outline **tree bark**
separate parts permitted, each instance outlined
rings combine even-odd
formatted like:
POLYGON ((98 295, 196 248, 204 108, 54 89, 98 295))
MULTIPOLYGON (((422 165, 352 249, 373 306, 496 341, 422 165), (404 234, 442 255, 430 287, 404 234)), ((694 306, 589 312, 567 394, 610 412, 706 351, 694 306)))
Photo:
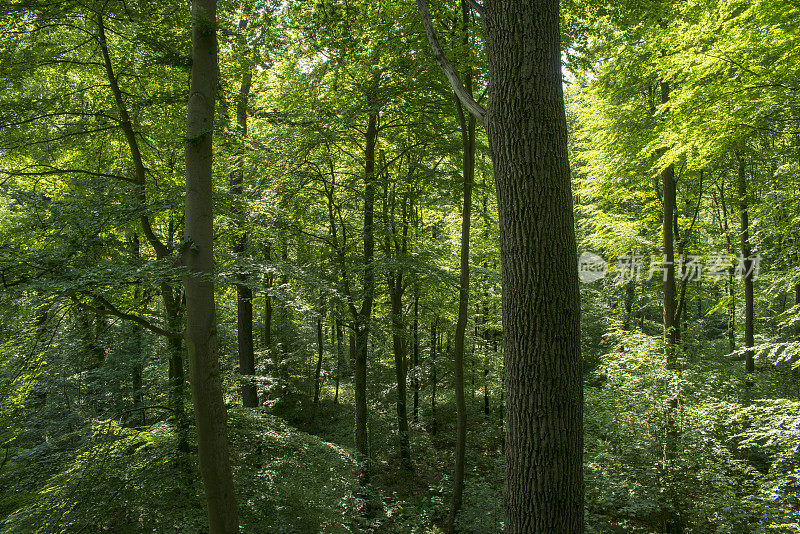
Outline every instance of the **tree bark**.
POLYGON ((189 356, 191 383, 198 437, 198 457, 205 490, 210 534, 238 533, 238 514, 229 460, 226 421, 226 410, 222 394, 220 372, 217 359, 217 338, 213 276, 212 177, 214 112, 218 73, 216 23, 216 0, 192 0, 192 69, 185 154, 186 160, 186 237, 188 245, 184 250, 184 259, 188 272, 184 279, 187 308, 187 322, 186 337, 189 356))
POLYGON ((580 348, 580 312, 576 248, 567 147, 567 131, 562 88, 558 0, 486 2, 486 44, 490 81, 487 128, 493 159, 499 211, 507 417, 505 504, 505 527, 507 534, 556 532, 571 533, 583 531, 583 489, 582 368, 580 348))

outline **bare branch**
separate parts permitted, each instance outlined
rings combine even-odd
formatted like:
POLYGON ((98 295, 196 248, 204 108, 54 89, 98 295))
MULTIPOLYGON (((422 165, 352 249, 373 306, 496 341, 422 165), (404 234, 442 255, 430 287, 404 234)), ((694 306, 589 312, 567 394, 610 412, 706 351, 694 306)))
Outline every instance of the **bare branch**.
POLYGON ((442 49, 432 23, 430 14, 426 0, 417 0, 417 4, 424 27, 435 58, 450 83, 456 95, 464 107, 468 109, 485 128, 486 124, 486 109, 476 102, 471 93, 463 84, 455 68, 447 57, 442 49))

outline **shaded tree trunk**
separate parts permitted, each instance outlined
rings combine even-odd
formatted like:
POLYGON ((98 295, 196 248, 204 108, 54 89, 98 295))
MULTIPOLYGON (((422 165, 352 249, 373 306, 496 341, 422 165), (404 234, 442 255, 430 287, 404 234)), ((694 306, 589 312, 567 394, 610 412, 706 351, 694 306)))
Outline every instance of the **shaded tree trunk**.
POLYGON ((378 134, 378 114, 374 112, 369 115, 365 138, 364 212, 363 227, 363 265, 364 269, 363 282, 363 299, 361 308, 357 310, 351 303, 351 313, 354 319, 355 329, 354 393, 355 401, 355 433, 356 449, 364 463, 361 482, 366 483, 369 479, 369 466, 368 457, 366 381, 369 333, 375 288, 374 261, 374 244, 375 150, 378 134))
POLYGON ((738 190, 741 232, 740 236, 743 267, 744 271, 743 277, 745 308, 745 327, 744 331, 745 355, 745 369, 748 376, 745 385, 748 389, 754 385, 750 375, 755 371, 753 350, 754 342, 754 313, 753 262, 750 258, 752 253, 749 236, 749 205, 747 192, 746 173, 745 164, 741 155, 737 153, 736 157, 738 165, 738 178, 737 182, 738 190))
POLYGON ((415 283, 414 290, 414 317, 412 327, 413 342, 412 357, 412 377, 413 399, 413 419, 414 423, 418 423, 419 407, 419 376, 418 372, 419 360, 419 285, 415 283))
MULTIPOLYGON (((671 163, 661 173, 663 185, 662 245, 664 262, 663 291, 663 318, 665 349, 665 359, 667 368, 673 368, 677 355, 677 340, 678 332, 675 324, 676 314, 676 288, 675 283, 673 219, 675 215, 676 203, 676 187, 674 171, 674 167, 671 163)), ((662 104, 669 103, 669 82, 661 82, 661 98, 662 104)))
POLYGON ((343 356, 343 336, 341 324, 341 320, 337 318, 332 325, 332 345, 335 344, 336 350, 336 370, 335 391, 334 404, 338 404, 341 375, 341 368, 343 356))
MULTIPOLYGON (((270 273, 266 273, 264 280, 265 291, 264 326, 263 348, 271 355, 272 324, 273 310, 271 295, 273 280, 273 275, 270 273)), ((265 261, 268 265, 271 261, 271 245, 269 242, 265 244, 264 251, 265 261)))
POLYGON ((430 355, 431 377, 431 415, 432 419, 431 426, 431 434, 435 436, 438 432, 437 407, 436 399, 437 381, 438 381, 436 364, 438 337, 437 332, 438 320, 438 316, 435 316, 431 324, 431 350, 430 355))
POLYGON ((186 237, 190 242, 183 255, 188 272, 184 279, 187 309, 187 323, 186 336, 190 365, 191 385, 198 436, 198 457, 205 491, 210 534, 238 533, 238 515, 229 459, 226 420, 226 408, 223 400, 219 367, 217 357, 217 336, 213 276, 212 180, 214 112, 218 74, 216 24, 216 0, 192 0, 192 69, 186 140, 186 237))
POLYGON ((314 399, 313 403, 315 406, 319 403, 320 389, 320 379, 323 361, 324 346, 323 325, 323 321, 324 307, 320 312, 317 318, 317 337, 318 355, 315 372, 314 381, 314 399))
MULTIPOLYGON (((240 386, 243 406, 248 407, 258 407, 257 388, 251 377, 255 376, 255 364, 253 334, 253 317, 252 290, 247 284, 247 273, 240 271, 237 275, 237 339, 239 371, 244 380, 240 386)), ((234 216, 236 220, 236 232, 234 238, 233 254, 238 257, 244 255, 248 236, 244 219, 245 215, 242 201, 244 174, 242 154, 239 154, 237 164, 238 168, 231 173, 230 182, 231 192, 234 198, 234 216)), ((246 53, 244 72, 236 104, 237 134, 243 140, 247 135, 247 109, 252 78, 248 49, 246 53)), ((240 31, 247 27, 247 21, 243 19, 239 25, 240 31)), ((240 46, 247 46, 245 39, 240 37, 240 46)))
POLYGON ((562 89, 558 0, 521 1, 486 2, 486 47, 491 85, 486 118, 494 168, 499 210, 507 419, 505 502, 505 529, 507 533, 583 532, 583 486, 582 369, 579 334, 580 314, 576 248, 567 147, 567 131, 562 89))
MULTIPOLYGON (((447 526, 448 533, 455 532, 455 521, 462 504, 465 470, 466 430, 467 420, 464 386, 464 371, 465 337, 469 309, 470 243, 470 234, 472 195, 475 165, 475 134, 476 120, 471 114, 466 117, 460 102, 456 101, 462 140, 462 152, 463 200, 462 215, 458 315, 455 332, 454 381, 457 423, 453 483, 453 491, 447 526)), ((461 1, 466 45, 469 10, 466 0, 461 1)), ((471 92, 471 75, 468 70, 465 77, 465 88, 471 92)))

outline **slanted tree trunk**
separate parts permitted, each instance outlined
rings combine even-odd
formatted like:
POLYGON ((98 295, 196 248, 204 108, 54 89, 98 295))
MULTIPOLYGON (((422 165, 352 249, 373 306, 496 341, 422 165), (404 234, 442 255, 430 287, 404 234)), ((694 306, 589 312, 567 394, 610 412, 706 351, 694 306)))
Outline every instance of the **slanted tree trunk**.
POLYGON ((212 181, 214 110, 218 74, 216 23, 216 0, 192 0, 192 71, 186 137, 186 224, 185 233, 188 243, 183 255, 188 272, 184 279, 187 309, 187 323, 186 336, 190 366, 191 386, 198 437, 198 457, 205 490, 210 534, 238 533, 238 515, 228 453, 226 410, 222 394, 220 372, 217 357, 217 330, 215 308, 213 274, 212 181))
MULTIPOLYGON (((105 32, 104 13, 100 12, 98 16, 98 37, 109 87, 113 95, 119 116, 119 124, 128 146, 134 170, 136 198, 141 206, 147 206, 146 183, 146 169, 142 157, 138 139, 114 70, 105 32)), ((179 451, 184 453, 189 451, 186 435, 188 426, 183 402, 185 384, 183 362, 183 350, 180 338, 169 338, 168 343, 170 355, 168 376, 169 382, 170 399, 178 438, 177 442, 179 451)), ((161 283, 160 290, 166 314, 166 321, 170 331, 177 332, 181 330, 182 304, 173 291, 173 287, 167 283, 161 283)), ((139 218, 143 234, 156 253, 156 257, 160 260, 169 257, 173 251, 172 246, 165 245, 155 233, 147 214, 143 213, 139 218)), ((172 221, 169 223, 169 239, 172 240, 174 234, 172 221)), ((175 291, 179 297, 181 291, 175 291)))

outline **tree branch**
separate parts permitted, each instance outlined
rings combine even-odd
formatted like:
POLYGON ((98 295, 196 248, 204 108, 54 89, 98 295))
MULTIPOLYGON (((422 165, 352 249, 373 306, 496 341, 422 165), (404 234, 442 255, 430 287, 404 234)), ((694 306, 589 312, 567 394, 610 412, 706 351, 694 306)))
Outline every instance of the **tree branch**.
POLYGON ((468 0, 469 3, 472 8, 480 17, 484 18, 485 16, 484 8, 482 4, 475 0, 468 0))
POLYGON ((455 68, 443 51, 432 23, 430 14, 426 0, 417 0, 418 9, 430 44, 437 62, 447 78, 456 95, 464 107, 469 110, 484 127, 486 126, 486 110, 479 104, 475 100, 472 95, 463 84, 455 68))
POLYGON ((166 330, 155 325, 140 316, 126 313, 119 310, 108 301, 102 297, 98 296, 96 297, 106 308, 100 308, 89 305, 82 302, 73 296, 72 299, 77 306, 88 311, 101 315, 110 315, 118 317, 122 319, 131 321, 155 333, 171 338, 184 338, 184 332, 175 332, 166 330))

